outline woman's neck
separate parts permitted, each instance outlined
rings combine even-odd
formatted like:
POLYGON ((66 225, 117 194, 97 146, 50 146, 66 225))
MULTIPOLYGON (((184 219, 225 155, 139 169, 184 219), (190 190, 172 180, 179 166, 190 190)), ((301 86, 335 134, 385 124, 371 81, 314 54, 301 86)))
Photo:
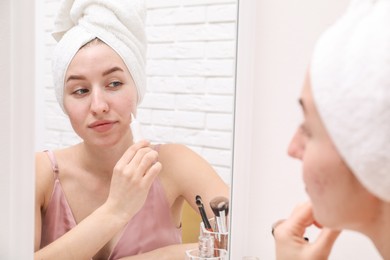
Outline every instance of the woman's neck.
POLYGON ((383 258, 384 259, 390 259, 390 249, 389 245, 390 237, 390 203, 388 202, 383 202, 383 204, 380 211, 380 216, 378 216, 378 220, 374 225, 373 223, 373 228, 366 234, 370 237, 374 244, 377 249, 383 258))
POLYGON ((130 137, 123 140, 114 146, 106 147, 98 147, 89 145, 85 143, 80 143, 78 146, 77 152, 81 161, 82 167, 91 172, 98 174, 107 176, 107 175, 111 176, 114 167, 118 161, 122 156, 127 149, 133 144, 130 137))

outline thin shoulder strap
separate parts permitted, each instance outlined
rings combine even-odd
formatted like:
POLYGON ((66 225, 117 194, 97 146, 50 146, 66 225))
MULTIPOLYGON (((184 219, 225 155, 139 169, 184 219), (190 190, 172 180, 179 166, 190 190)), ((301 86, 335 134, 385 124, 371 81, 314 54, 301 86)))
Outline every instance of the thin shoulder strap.
POLYGON ((45 150, 46 154, 47 154, 51 162, 52 168, 54 174, 56 179, 58 178, 58 174, 59 172, 58 168, 58 164, 57 162, 54 154, 53 151, 49 150, 45 150))
POLYGON ((161 144, 155 144, 154 146, 153 144, 153 149, 157 152, 161 151, 160 150, 160 148, 161 144))

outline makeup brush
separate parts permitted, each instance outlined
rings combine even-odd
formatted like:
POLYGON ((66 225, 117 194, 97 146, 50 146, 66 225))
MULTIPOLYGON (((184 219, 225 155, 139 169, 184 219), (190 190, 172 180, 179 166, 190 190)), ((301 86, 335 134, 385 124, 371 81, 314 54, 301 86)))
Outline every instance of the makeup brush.
POLYGON ((138 120, 134 117, 133 113, 131 113, 131 121, 130 126, 132 133, 133 138, 133 142, 135 143, 143 139, 142 137, 140 124, 139 124, 138 120))
POLYGON ((202 202, 201 196, 197 195, 196 196, 196 203, 198 207, 200 214, 206 230, 213 232, 212 228, 210 224, 205 211, 204 206, 202 202))
POLYGON ((226 233, 227 231, 227 217, 229 209, 229 201, 226 197, 220 196, 213 198, 210 202, 210 206, 215 216, 215 221, 217 225, 218 231, 221 233, 226 233))

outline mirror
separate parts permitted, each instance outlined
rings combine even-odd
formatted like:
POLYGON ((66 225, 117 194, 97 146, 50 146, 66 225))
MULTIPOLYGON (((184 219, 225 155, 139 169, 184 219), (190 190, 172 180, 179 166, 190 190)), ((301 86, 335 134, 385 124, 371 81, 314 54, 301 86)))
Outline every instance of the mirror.
MULTIPOLYGON (((217 1, 213 0, 168 1, 156 1, 148 0, 147 5, 147 16, 146 29, 148 41, 147 64, 147 92, 142 103, 138 108, 138 119, 141 124, 143 135, 153 143, 178 143, 186 145, 199 154, 209 162, 228 186, 231 186, 232 170, 234 108, 235 94, 235 80, 237 13, 238 0, 217 1)), ((51 57, 55 42, 50 33, 53 28, 53 22, 60 0, 52 0, 37 4, 37 43, 37 57, 44 66, 38 66, 37 71, 38 80, 36 121, 37 135, 36 150, 54 149, 78 143, 80 139, 74 132, 68 120, 57 103, 52 85, 51 68, 51 57)))
MULTIPOLYGON (((237 81, 234 144, 234 167, 232 197, 231 249, 230 256, 232 260, 241 259, 245 256, 255 256, 261 259, 275 259, 275 245, 271 230, 272 224, 279 219, 288 217, 296 204, 308 200, 302 178, 302 163, 287 156, 287 147, 297 127, 301 121, 302 115, 297 103, 306 69, 319 35, 341 15, 347 7, 349 0, 313 1, 308 0, 292 1, 277 0, 269 1, 246 0, 240 2, 239 11, 237 81)), ((353 232, 343 231, 332 250, 331 259, 380 259, 372 244, 364 237, 353 232)))
MULTIPOLYGON (((187 145, 206 159, 215 169, 226 183, 231 184, 235 78, 237 0, 215 1, 211 0, 201 1, 193 0, 178 4, 148 0, 147 5, 147 33, 148 41, 147 64, 147 93, 144 100, 138 109, 138 117, 145 137, 153 142, 164 143, 179 143, 187 145)), ((39 4, 42 8, 37 8, 37 18, 42 27, 37 29, 38 57, 44 65, 37 70, 39 82, 37 92, 37 139, 36 150, 52 149, 76 143, 80 140, 74 132, 56 101, 51 78, 51 56, 55 43, 50 33, 53 28, 53 20, 60 1, 55 0, 39 4)))

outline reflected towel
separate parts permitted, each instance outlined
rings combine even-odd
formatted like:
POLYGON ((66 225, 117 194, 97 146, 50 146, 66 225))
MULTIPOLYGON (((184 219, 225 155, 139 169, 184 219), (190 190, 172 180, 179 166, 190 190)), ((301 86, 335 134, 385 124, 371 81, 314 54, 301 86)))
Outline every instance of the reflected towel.
POLYGON ((132 76, 136 86, 138 94, 138 105, 142 101, 146 88, 145 61, 146 63, 146 40, 145 27, 146 9, 144 1, 140 0, 63 0, 55 20, 53 36, 58 42, 54 52, 53 63, 53 77, 57 99, 63 110, 63 97, 64 79, 66 71, 73 57, 82 46, 97 37, 115 50, 123 60, 130 72, 132 76))

